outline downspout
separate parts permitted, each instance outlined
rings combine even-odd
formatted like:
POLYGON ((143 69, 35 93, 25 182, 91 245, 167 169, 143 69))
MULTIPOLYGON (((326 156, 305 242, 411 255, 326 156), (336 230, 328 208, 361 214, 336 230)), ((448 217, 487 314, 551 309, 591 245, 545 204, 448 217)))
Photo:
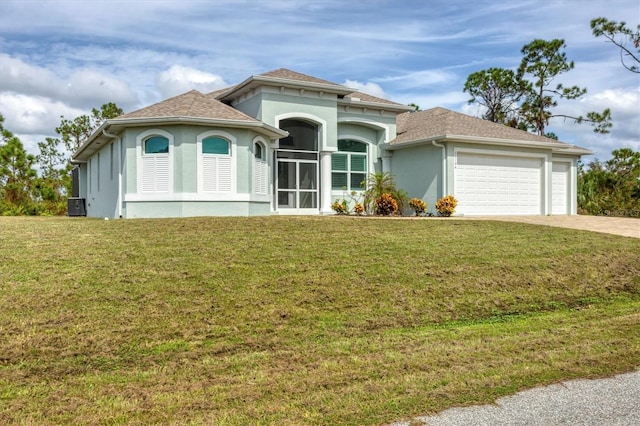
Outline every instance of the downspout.
POLYGON ((442 171, 443 169, 442 178, 442 193, 441 197, 443 197, 447 195, 447 170, 446 151, 446 147, 443 145, 439 144, 434 140, 432 140, 432 145, 436 147, 442 148, 442 171))
POLYGON ((122 142, 120 137, 116 134, 110 133, 103 129, 102 134, 107 137, 117 139, 118 151, 118 191, 117 202, 118 218, 122 218, 122 142))

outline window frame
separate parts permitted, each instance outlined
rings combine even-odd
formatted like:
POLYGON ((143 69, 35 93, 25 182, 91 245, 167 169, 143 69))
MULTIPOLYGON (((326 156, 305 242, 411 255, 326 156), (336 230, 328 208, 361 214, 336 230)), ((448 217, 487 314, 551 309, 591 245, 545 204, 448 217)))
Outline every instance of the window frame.
POLYGON ((211 130, 197 135, 196 142, 197 168, 197 192, 207 194, 225 194, 236 193, 237 181, 236 163, 237 159, 236 151, 237 141, 236 137, 229 133, 221 130, 211 130), (220 175, 216 171, 215 182, 216 190, 208 190, 205 175, 207 166, 206 163, 213 159, 215 164, 214 168, 218 171, 218 163, 222 163, 227 157, 229 160, 229 187, 221 190, 219 189, 220 175), (228 154, 203 153, 203 141, 209 138, 219 138, 228 142, 228 154))
POLYGON ((253 139, 252 152, 251 152, 253 160, 253 193, 259 196, 268 196, 270 183, 269 164, 267 154, 268 154, 267 143, 262 137, 257 137, 253 139), (257 156, 257 147, 260 147, 260 156, 257 156))
MULTIPOLYGON (((137 135, 136 139, 137 177, 136 187, 138 194, 144 194, 148 196, 174 194, 174 163, 173 159, 174 151, 174 136, 170 133, 161 129, 149 129, 137 135), (148 190, 144 190, 145 172, 145 163, 151 161, 159 161, 166 158, 167 168, 167 191, 156 189, 152 191, 148 190), (145 153, 145 142, 149 139, 156 136, 165 138, 169 141, 168 148, 168 152, 164 153, 145 153)), ((154 176, 154 181, 158 180, 154 176)))
POLYGON ((337 146, 338 150, 332 153, 331 172, 331 179, 332 183, 331 187, 332 191, 354 191, 361 192, 366 190, 366 183, 364 187, 352 188, 352 176, 355 174, 360 174, 364 175, 364 181, 366 181, 366 177, 370 166, 369 156, 371 144, 366 141, 350 137, 338 138, 337 146), (349 141, 356 142, 363 145, 365 148, 365 152, 339 150, 340 141, 349 141), (333 166, 333 159, 335 155, 344 155, 346 158, 346 170, 336 170, 333 166), (360 157, 364 157, 364 161, 365 171, 360 171, 352 170, 352 156, 360 157), (334 174, 339 174, 346 174, 346 187, 335 188, 333 184, 334 174))

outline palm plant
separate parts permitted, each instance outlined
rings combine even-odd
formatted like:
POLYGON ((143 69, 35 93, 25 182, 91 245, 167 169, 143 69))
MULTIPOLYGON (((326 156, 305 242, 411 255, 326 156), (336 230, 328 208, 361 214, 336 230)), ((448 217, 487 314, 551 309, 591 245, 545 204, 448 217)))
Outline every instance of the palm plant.
POLYGON ((398 189, 391 173, 389 172, 377 172, 368 174, 366 182, 366 189, 364 193, 364 203, 369 211, 375 211, 374 203, 376 199, 382 197, 382 194, 389 194, 396 200, 398 207, 398 211, 401 213, 406 207, 407 199, 407 195, 405 191, 398 189))

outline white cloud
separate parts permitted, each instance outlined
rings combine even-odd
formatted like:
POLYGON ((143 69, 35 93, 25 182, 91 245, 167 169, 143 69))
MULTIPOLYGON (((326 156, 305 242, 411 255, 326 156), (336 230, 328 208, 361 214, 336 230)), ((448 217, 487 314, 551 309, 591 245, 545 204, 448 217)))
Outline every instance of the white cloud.
POLYGON ((361 92, 367 94, 381 98, 388 98, 383 88, 379 85, 375 83, 370 82, 362 83, 356 80, 346 80, 343 85, 361 92))
POLYGON ((178 65, 174 65, 156 76, 156 84, 163 97, 170 97, 187 92, 194 89, 204 93, 210 92, 222 88, 229 86, 220 76, 193 68, 178 65))
POLYGON ((86 113, 86 111, 68 106, 62 102, 43 97, 5 92, 0 93, 0 111, 5 118, 5 127, 16 134, 45 134, 50 135, 55 134, 55 129, 60 123, 60 116, 64 115, 67 118, 72 118, 86 113))
POLYGON ((68 104, 73 107, 88 109, 110 102, 118 104, 130 104, 135 102, 137 97, 126 83, 104 73, 85 68, 79 68, 73 71, 66 79, 60 77, 47 68, 29 64, 21 60, 5 54, 0 54, 0 90, 10 92, 51 99, 55 99, 68 104))

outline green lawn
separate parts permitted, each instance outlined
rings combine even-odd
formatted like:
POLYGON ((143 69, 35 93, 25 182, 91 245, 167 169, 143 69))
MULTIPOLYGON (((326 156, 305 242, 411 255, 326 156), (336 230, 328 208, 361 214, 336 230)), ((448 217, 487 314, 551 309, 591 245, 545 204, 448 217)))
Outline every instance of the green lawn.
POLYGON ((459 405, 486 402, 521 389, 578 377, 601 377, 640 367, 640 240, 574 230, 487 221, 369 219, 349 217, 268 217, 264 218, 201 218, 158 220, 101 220, 58 218, 0 218, 0 424, 205 424, 228 425, 267 424, 293 425, 382 424, 459 405))

